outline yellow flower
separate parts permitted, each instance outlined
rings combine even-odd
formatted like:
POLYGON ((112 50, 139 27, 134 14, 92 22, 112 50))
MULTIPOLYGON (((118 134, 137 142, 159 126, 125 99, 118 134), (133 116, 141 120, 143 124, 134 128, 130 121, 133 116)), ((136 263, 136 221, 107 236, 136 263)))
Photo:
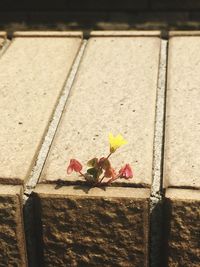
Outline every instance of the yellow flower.
POLYGON ((116 149, 117 149, 123 145, 128 143, 127 142, 119 133, 115 138, 112 133, 109 133, 109 137, 110 151, 112 153, 116 151, 116 149))

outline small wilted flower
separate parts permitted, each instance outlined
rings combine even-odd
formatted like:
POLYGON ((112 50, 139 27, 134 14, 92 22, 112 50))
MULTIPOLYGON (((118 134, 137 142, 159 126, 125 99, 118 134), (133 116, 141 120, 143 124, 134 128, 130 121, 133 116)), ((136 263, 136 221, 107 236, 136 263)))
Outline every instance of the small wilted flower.
POLYGON ((123 167, 120 170, 118 174, 116 174, 116 172, 114 168, 112 168, 109 158, 118 148, 125 144, 127 144, 127 142, 119 133, 115 138, 111 132, 109 135, 110 152, 107 157, 102 157, 99 159, 95 157, 96 158, 93 158, 87 162, 87 166, 89 167, 86 172, 87 173, 82 173, 81 170, 82 170, 82 166, 80 162, 75 159, 71 159, 70 162, 69 166, 67 168, 67 174, 71 174, 73 171, 77 172, 90 184, 94 186, 107 185, 120 178, 122 178, 129 179, 133 177, 133 173, 131 168, 129 164, 127 164, 123 167), (106 181, 102 180, 106 179, 106 181))
POLYGON ((108 178, 113 178, 113 180, 116 176, 116 173, 114 169, 111 167, 109 169, 108 167, 105 171, 104 176, 108 178))
POLYGON ((71 174, 73 171, 81 173, 79 172, 82 170, 82 166, 80 162, 75 159, 71 159, 70 162, 69 166, 67 168, 67 174, 71 174))
POLYGON ((120 176, 118 177, 122 178, 129 179, 133 177, 133 173, 131 168, 129 164, 126 164, 125 166, 120 169, 119 174, 120 176))

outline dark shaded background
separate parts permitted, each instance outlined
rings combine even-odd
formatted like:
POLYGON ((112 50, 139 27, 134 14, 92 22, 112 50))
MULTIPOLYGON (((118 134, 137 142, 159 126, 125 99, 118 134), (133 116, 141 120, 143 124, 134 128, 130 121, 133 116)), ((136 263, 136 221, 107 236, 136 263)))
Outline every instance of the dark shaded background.
POLYGON ((55 0, 0 0, 0 30, 7 30, 9 34, 16 30, 44 30, 48 29, 67 30, 83 30, 85 34, 92 29, 101 30, 128 30, 133 29, 140 30, 150 30, 157 29, 166 30, 173 29, 196 30, 200 29, 200 0, 120 0, 55 0))

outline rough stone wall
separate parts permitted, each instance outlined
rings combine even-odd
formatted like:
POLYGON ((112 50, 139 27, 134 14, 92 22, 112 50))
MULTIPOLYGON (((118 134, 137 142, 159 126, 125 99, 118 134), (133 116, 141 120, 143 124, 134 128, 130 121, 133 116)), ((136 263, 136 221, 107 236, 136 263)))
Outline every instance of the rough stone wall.
POLYGON ((111 198, 113 199, 79 197, 51 198, 50 196, 47 198, 40 198, 42 224, 43 238, 44 261, 42 264, 49 267, 66 266, 92 266, 135 267, 148 266, 147 260, 148 228, 146 224, 148 220, 147 216, 148 200, 140 200, 134 201, 130 199, 122 198, 111 198))
POLYGON ((166 222, 164 227, 165 231, 165 236, 169 240, 165 240, 166 243, 165 252, 166 253, 164 259, 163 266, 172 267, 199 267, 200 261, 200 211, 199 207, 200 203, 199 201, 187 201, 173 200, 167 199, 165 205, 165 215, 164 222, 166 222))
POLYGON ((21 216, 20 217, 21 212, 20 207, 21 207, 20 198, 18 195, 11 196, 7 195, 8 196, 0 196, 0 267, 22 267, 26 266, 25 263, 25 258, 24 245, 20 236, 22 237, 22 231, 18 228, 22 227, 21 216))

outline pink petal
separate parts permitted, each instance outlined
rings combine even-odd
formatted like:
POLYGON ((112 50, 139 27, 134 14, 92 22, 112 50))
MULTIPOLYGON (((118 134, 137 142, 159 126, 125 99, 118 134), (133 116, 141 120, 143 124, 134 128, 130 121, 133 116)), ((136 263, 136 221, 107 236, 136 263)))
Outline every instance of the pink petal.
POLYGON ((67 174, 71 174, 73 170, 73 169, 70 164, 67 169, 67 174))
POLYGON ((75 159, 73 159, 73 167, 74 171, 79 172, 82 170, 82 166, 80 162, 75 159))

